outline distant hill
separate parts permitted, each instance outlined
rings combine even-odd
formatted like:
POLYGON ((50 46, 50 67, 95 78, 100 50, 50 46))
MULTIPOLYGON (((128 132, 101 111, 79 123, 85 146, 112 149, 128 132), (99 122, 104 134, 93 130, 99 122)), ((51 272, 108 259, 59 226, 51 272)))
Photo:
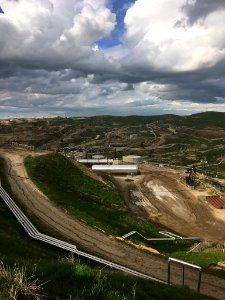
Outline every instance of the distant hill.
POLYGON ((151 123, 158 122, 167 122, 179 126, 199 127, 210 126, 217 126, 225 128, 225 112, 216 112, 210 111, 212 112, 206 112, 194 114, 186 116, 182 116, 171 114, 148 116, 130 115, 132 116, 113 116, 109 115, 101 116, 95 116, 87 118, 82 120, 83 123, 87 123, 95 125, 111 125, 109 124, 116 125, 114 124, 123 125, 134 125, 151 123))
POLYGON ((175 125, 179 126, 198 127, 207 127, 214 126, 218 127, 225 128, 225 113, 223 112, 215 112, 211 111, 213 112, 206 112, 194 114, 189 116, 185 116, 177 118, 177 117, 173 119, 172 123, 175 125))
POLYGON ((123 125, 141 125, 149 123, 151 123, 168 120, 175 120, 180 118, 180 116, 170 114, 166 114, 164 115, 144 116, 135 115, 127 116, 113 116, 109 115, 105 116, 96 116, 88 118, 88 121, 91 122, 96 125, 101 125, 99 124, 106 125, 114 124, 123 125))

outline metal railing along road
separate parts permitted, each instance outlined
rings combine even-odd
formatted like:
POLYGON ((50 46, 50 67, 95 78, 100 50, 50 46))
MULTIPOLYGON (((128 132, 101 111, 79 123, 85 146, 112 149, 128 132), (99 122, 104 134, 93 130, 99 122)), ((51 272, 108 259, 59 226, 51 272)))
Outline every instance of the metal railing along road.
POLYGON ((112 262, 98 257, 87 253, 82 251, 77 250, 76 246, 72 244, 63 241, 41 233, 35 227, 24 214, 0 184, 0 196, 14 215, 30 237, 43 242, 53 245, 57 247, 71 252, 97 262, 118 270, 137 276, 147 279, 162 283, 167 284, 166 282, 158 279, 136 271, 118 264, 112 262))
POLYGON ((183 237, 173 233, 166 231, 159 231, 159 235, 160 234, 168 237, 166 238, 147 238, 140 233, 136 231, 132 231, 122 236, 123 239, 125 239, 135 234, 140 236, 144 239, 148 241, 166 241, 183 240, 199 240, 199 238, 197 237, 183 237))

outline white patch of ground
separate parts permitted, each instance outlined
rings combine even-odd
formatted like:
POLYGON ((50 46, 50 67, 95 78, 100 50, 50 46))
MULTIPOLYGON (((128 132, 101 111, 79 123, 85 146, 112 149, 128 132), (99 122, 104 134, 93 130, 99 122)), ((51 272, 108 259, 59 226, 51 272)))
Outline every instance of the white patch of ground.
POLYGON ((149 181, 144 183, 147 188, 151 191, 158 200, 166 206, 170 208, 175 215, 186 220, 194 219, 194 216, 191 216, 189 209, 186 206, 184 202, 179 198, 178 198, 166 188, 163 186, 154 182, 155 181, 149 181))
POLYGON ((151 214, 152 212, 156 213, 157 210, 156 209, 144 195, 142 192, 136 189, 132 189, 131 191, 130 189, 131 197, 136 201, 134 202, 137 206, 141 206, 147 208, 148 208, 148 210, 151 214))
POLYGON ((164 187, 164 186, 156 184, 152 181, 150 181, 146 183, 146 186, 152 190, 154 194, 158 199, 162 201, 169 198, 172 200, 176 201, 178 200, 176 196, 175 196, 164 187))
POLYGON ((138 200, 134 202, 136 203, 135 204, 138 206, 143 206, 145 207, 146 205, 144 201, 143 200, 143 195, 140 191, 136 190, 131 190, 130 192, 132 197, 138 200))

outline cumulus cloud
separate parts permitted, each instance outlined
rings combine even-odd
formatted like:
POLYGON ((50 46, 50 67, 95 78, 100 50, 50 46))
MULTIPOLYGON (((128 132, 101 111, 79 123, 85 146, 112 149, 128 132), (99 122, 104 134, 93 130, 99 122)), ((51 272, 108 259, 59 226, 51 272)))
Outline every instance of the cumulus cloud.
POLYGON ((0 57, 1 61, 12 61, 19 65, 24 66, 28 65, 41 68, 67 68, 87 69, 87 62, 91 63, 92 60, 96 60, 95 67, 100 66, 104 63, 104 56, 98 52, 93 51, 93 43, 97 40, 109 34, 113 29, 115 25, 115 16, 105 5, 105 1, 101 0, 85 0, 75 1, 69 0, 65 1, 59 0, 38 0, 21 0, 17 3, 4 0, 3 2, 5 13, 0 19, 1 36, 0 49, 0 57))
POLYGON ((19 111, 23 113, 60 112, 67 111, 82 114, 103 114, 107 113, 124 114, 134 113, 147 114, 163 112, 170 109, 179 112, 186 112, 188 105, 192 111, 207 109, 207 105, 214 105, 214 109, 223 110, 225 83, 224 69, 225 65, 225 5, 223 0, 139 0, 127 2, 124 26, 121 30, 121 44, 102 49, 98 45, 98 41, 105 37, 105 44, 115 28, 119 29, 116 16, 112 9, 111 0, 22 0, 16 1, 0 0, 0 4, 4 11, 0 16, 0 111, 19 111))
POLYGON ((189 1, 185 2, 180 0, 160 0, 156 1, 142 0, 138 0, 127 12, 125 19, 125 23, 127 30, 124 40, 132 48, 129 60, 129 63, 133 62, 137 64, 145 66, 147 64, 149 68, 162 69, 170 71, 181 71, 194 70, 215 65, 220 60, 225 59, 225 50, 224 43, 225 29, 224 24, 225 14, 224 5, 218 1, 217 5, 204 5, 205 2, 209 3, 209 1, 189 1), (192 21, 192 26, 177 26, 178 22, 182 23, 187 18, 192 21), (201 23, 196 23, 193 21, 205 16, 201 23), (196 5, 202 11, 202 15, 195 10, 196 5), (192 7, 193 11, 189 8, 192 7))

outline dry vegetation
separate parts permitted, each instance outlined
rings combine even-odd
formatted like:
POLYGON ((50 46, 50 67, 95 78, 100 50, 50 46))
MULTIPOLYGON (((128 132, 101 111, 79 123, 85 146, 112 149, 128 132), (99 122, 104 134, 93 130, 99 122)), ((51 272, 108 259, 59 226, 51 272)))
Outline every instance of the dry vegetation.
POLYGON ((1 299, 10 299, 14 300, 21 299, 27 299, 31 298, 32 299, 37 300, 41 299, 43 295, 42 294, 43 286, 32 274, 31 276, 27 275, 25 267, 19 267, 14 264, 14 267, 10 267, 6 265, 2 262, 0 262, 0 288, 1 290, 0 295, 1 299))

